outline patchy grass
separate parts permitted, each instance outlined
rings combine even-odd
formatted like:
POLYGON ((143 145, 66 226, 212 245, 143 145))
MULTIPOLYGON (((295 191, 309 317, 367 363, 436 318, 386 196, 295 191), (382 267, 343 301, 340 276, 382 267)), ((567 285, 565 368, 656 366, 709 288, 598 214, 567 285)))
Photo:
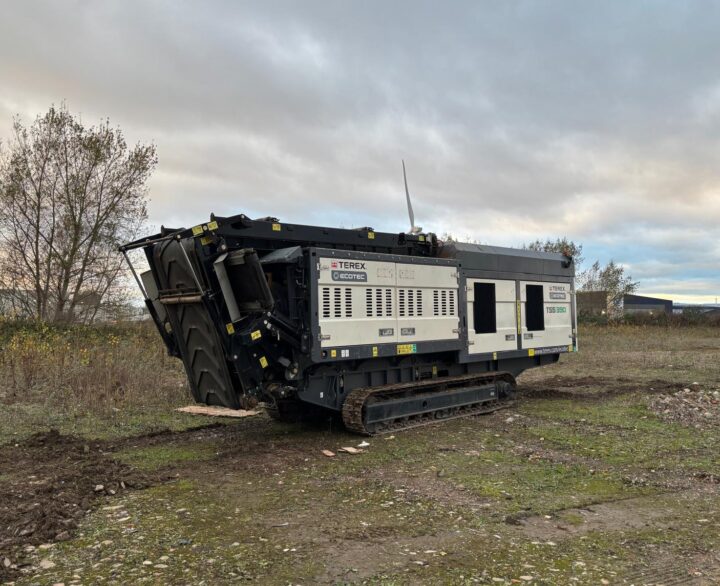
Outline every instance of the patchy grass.
POLYGON ((128 448, 114 453, 114 458, 141 470, 152 471, 186 462, 209 460, 215 458, 219 453, 216 446, 209 442, 186 445, 158 445, 135 448, 128 448))
POLYGON ((720 364, 717 360, 720 343, 719 328, 706 326, 684 327, 634 326, 629 325, 607 326, 584 325, 579 330, 580 352, 564 356, 560 363, 546 368, 530 371, 523 376, 526 381, 540 380, 554 374, 570 377, 576 376, 621 377, 639 381, 650 381, 657 380, 682 382, 687 385, 695 381, 715 387, 720 379, 720 364))
MULTIPOLYGON (((40 404, 15 404, 11 405, 0 405, 0 445, 20 441, 35 433, 56 429, 65 434, 76 435, 90 439, 111 440, 168 430, 173 431, 183 431, 206 426, 208 421, 191 415, 174 411, 171 405, 161 408, 157 406, 150 410, 132 406, 103 415, 85 411, 54 410, 40 404)), ((228 419, 217 419, 220 424, 233 424, 228 419)))

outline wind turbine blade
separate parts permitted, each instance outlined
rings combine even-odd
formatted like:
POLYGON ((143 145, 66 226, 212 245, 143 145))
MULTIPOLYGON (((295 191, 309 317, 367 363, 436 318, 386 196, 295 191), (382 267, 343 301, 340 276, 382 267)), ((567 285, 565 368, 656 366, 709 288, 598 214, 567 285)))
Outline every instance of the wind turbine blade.
POLYGON ((411 202, 407 181, 405 165, 404 160, 402 160, 403 174, 406 197, 407 204, 410 222, 410 229, 412 233, 415 227, 414 214, 411 202))

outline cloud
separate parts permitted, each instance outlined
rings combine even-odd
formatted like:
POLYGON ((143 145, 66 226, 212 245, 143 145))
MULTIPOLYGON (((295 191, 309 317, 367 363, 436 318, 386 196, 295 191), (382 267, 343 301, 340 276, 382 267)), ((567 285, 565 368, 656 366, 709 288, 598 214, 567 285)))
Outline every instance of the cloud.
POLYGON ((491 243, 515 245, 537 238, 567 236, 584 243, 587 258, 625 262, 648 291, 661 286, 679 296, 720 289, 716 219, 720 210, 720 5, 714 2, 594 3, 520 1, 512 3, 324 2, 45 2, 30 0, 6 7, 0 25, 0 136, 7 138, 14 113, 28 120, 62 99, 89 124, 106 116, 124 129, 129 140, 157 142, 161 165, 151 182, 151 221, 156 225, 190 225, 210 214, 277 215, 286 221, 347 226, 368 225, 391 232, 407 229, 399 160, 406 159, 418 224, 431 231, 452 233, 491 243))

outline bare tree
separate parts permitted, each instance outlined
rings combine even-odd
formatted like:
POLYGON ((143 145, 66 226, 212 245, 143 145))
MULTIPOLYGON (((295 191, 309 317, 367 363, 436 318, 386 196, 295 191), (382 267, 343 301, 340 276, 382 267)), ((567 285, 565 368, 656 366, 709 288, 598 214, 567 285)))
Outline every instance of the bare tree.
POLYGON ((86 127, 63 106, 51 108, 26 128, 17 117, 14 122, 12 140, 0 159, 0 285, 17 312, 46 321, 93 321, 104 306, 115 303, 122 290, 123 264, 116 251, 119 244, 133 238, 147 218, 145 185, 157 162, 155 145, 139 145, 129 148, 120 129, 112 128, 107 120, 96 126, 86 127))
POLYGON ((597 260, 587 270, 579 270, 584 261, 582 244, 564 238, 550 239, 545 241, 537 240, 522 247, 532 250, 551 252, 558 252, 574 258, 578 287, 580 291, 603 291, 607 293, 607 304, 609 315, 614 318, 622 315, 622 304, 624 296, 636 292, 639 283, 633 281, 631 276, 625 274, 625 267, 616 263, 612 259, 607 265, 601 266, 597 260))
POLYGON ((624 295, 633 293, 637 290, 639 283, 632 280, 632 276, 625 274, 625 268, 611 260, 607 265, 601 266, 598 260, 588 269, 579 275, 580 291, 607 291, 608 312, 611 317, 616 317, 622 315, 622 306, 624 295))

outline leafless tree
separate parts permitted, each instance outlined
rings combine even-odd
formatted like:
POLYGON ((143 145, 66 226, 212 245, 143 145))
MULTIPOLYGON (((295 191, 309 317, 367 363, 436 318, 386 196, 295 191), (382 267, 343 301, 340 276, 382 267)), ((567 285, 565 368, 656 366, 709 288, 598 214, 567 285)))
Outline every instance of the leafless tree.
POLYGON ((608 264, 602 267, 598 261, 580 275, 581 291, 606 291, 608 296, 608 312, 611 317, 618 317, 622 315, 622 307, 624 295, 635 293, 640 283, 632 280, 632 276, 625 273, 625 267, 610 260, 608 264))
POLYGON ((63 106, 51 108, 27 127, 17 117, 14 122, 12 138, 0 158, 0 284, 6 305, 10 304, 18 314, 52 322, 73 321, 92 322, 105 307, 115 304, 123 290, 123 265, 116 246, 134 237, 147 218, 146 203, 146 183, 157 162, 155 145, 139 145, 129 148, 120 129, 112 128, 107 120, 96 126, 86 127, 63 106))

